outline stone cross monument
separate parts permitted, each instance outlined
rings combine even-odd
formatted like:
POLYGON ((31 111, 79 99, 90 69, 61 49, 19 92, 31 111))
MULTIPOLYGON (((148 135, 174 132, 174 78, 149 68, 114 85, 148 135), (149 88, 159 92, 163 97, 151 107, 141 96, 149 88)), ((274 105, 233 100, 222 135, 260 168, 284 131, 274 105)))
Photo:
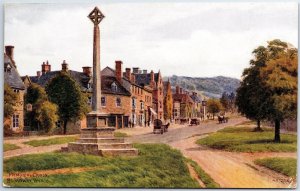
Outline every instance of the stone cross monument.
POLYGON ((92 110, 87 116, 87 128, 81 129, 80 138, 76 142, 72 142, 68 143, 68 147, 62 147, 62 151, 69 152, 76 152, 84 154, 91 154, 101 156, 134 156, 138 155, 138 149, 133 148, 132 144, 125 142, 124 138, 120 138, 114 137, 114 127, 108 127, 108 114, 102 113, 101 110, 101 79, 100 56, 100 35, 99 24, 104 17, 104 16, 96 6, 88 16, 94 24, 93 53, 93 85, 92 106, 92 110))
POLYGON ((100 32, 99 25, 102 20, 104 16, 100 10, 96 6, 91 13, 88 16, 93 23, 94 24, 93 45, 93 84, 92 105, 92 112, 90 112, 87 116, 87 123, 88 127, 92 128, 93 127, 106 127, 107 125, 107 115, 101 112, 101 75, 100 54, 100 32))

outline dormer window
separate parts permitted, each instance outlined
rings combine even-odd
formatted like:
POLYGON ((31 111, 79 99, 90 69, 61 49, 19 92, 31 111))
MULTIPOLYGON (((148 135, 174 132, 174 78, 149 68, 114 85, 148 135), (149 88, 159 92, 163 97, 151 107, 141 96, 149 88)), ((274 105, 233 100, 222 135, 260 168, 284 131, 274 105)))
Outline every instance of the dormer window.
POLYGON ((114 81, 111 85, 111 87, 112 91, 116 92, 117 90, 117 86, 115 82, 114 81))
POLYGON ((10 64, 6 64, 5 63, 4 72, 11 73, 11 68, 10 64))

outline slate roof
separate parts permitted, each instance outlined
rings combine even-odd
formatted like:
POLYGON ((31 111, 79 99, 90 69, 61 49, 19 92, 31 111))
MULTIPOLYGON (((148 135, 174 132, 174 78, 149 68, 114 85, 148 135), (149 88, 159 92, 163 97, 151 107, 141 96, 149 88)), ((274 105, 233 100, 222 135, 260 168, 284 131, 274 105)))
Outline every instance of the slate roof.
POLYGON ((10 71, 4 71, 4 82, 8 84, 11 88, 24 90, 25 88, 25 86, 17 70, 14 65, 14 64, 10 58, 5 54, 4 55, 4 68, 9 67, 11 68, 10 71))
MULTIPOLYGON (((151 73, 146 73, 148 74, 135 74, 136 83, 141 86, 143 86, 150 85, 151 79, 151 73)), ((154 79, 157 83, 158 81, 158 79, 159 73, 154 73, 154 79)))
MULTIPOLYGON (((124 95, 129 96, 131 95, 129 91, 123 86, 119 83, 115 77, 111 76, 102 76, 101 79, 101 89, 103 93, 112 94, 124 95), (113 91, 111 87, 111 83, 115 82, 117 86, 117 91, 113 91)), ((82 91, 87 92, 92 92, 92 78, 81 72, 71 70, 67 70, 72 78, 79 84, 82 91), (87 87, 90 82, 90 88, 87 87)), ((45 87, 48 82, 54 77, 60 73, 62 71, 52 71, 45 74, 44 74, 39 77, 35 76, 31 76, 30 78, 33 83, 37 83, 43 87, 45 87)))

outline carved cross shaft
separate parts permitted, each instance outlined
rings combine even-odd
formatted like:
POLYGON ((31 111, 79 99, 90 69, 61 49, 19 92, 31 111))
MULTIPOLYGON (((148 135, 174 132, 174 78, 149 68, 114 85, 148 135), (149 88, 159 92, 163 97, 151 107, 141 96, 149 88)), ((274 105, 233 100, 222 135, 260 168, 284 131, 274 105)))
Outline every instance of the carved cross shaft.
POLYGON ((90 19, 94 24, 94 25, 98 25, 102 20, 105 16, 104 16, 100 10, 99 11, 98 7, 95 7, 93 10, 88 16, 90 19))

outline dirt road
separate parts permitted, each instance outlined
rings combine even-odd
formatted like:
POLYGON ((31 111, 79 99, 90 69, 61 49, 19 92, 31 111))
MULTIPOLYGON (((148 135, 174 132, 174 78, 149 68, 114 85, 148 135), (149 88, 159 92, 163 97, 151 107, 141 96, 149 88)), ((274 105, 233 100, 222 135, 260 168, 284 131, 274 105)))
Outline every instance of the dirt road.
POLYGON ((254 165, 253 161, 257 158, 268 157, 297 157, 297 153, 257 153, 259 154, 251 153, 235 153, 220 151, 212 150, 204 148, 195 144, 195 141, 201 137, 193 137, 187 139, 176 141, 169 144, 175 148, 180 150, 185 156, 192 159, 198 163, 216 182, 220 184, 222 188, 285 188, 289 187, 289 182, 288 177, 285 176, 255 165, 254 165))

